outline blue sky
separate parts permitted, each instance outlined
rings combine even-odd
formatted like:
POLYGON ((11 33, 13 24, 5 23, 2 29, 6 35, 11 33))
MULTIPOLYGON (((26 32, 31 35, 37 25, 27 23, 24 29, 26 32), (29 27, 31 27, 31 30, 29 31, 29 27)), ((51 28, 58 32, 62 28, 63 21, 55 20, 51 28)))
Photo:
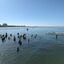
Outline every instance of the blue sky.
POLYGON ((64 26, 64 0, 0 0, 0 22, 1 24, 4 23, 16 25, 27 25, 32 26, 30 25, 35 26, 64 26))

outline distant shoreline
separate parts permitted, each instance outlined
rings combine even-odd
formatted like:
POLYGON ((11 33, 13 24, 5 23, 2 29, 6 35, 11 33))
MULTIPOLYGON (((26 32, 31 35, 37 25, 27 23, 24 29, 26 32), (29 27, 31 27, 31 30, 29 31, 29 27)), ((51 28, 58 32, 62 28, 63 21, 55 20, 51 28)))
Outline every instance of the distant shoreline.
POLYGON ((7 23, 3 23, 2 26, 0 23, 0 27, 5 27, 3 28, 8 27, 27 27, 38 28, 51 28, 60 27, 64 27, 64 26, 32 26, 20 25, 8 25, 7 23))
POLYGON ((46 27, 51 28, 59 27, 57 28, 63 27, 64 27, 64 26, 19 26, 10 25, 6 26, 0 26, 0 29, 2 27, 6 28, 4 27, 29 27, 40 28, 48 28, 46 27))

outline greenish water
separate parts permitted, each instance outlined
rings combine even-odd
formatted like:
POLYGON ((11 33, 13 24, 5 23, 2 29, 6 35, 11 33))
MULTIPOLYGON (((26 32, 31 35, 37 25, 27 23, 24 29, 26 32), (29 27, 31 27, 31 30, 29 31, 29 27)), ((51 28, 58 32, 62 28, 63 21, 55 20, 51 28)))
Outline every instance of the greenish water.
POLYGON ((0 33, 3 34, 7 32, 9 36, 10 32, 11 33, 17 37, 17 35, 18 31, 21 35, 22 34, 26 33, 27 35, 27 39, 29 38, 30 39, 29 44, 27 40, 24 40, 22 42, 22 46, 18 47, 20 48, 20 50, 18 53, 16 50, 19 45, 18 44, 18 40, 17 38, 15 43, 13 40, 13 36, 9 42, 8 38, 5 42, 2 43, 1 38, 0 41, 0 64, 64 64, 64 36, 58 36, 58 39, 55 38, 55 35, 49 35, 46 33, 51 32, 64 32, 64 28, 29 28, 28 32, 27 30, 26 32, 26 28, 0 28, 0 33), (33 37, 31 37, 31 34, 35 35, 37 33, 38 34, 36 38, 36 39, 33 37))

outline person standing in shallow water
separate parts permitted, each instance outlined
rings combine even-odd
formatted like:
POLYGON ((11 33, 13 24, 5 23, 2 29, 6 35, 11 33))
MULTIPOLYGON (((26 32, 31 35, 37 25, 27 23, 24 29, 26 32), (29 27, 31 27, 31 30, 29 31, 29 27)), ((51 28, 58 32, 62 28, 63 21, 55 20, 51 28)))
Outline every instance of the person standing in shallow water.
POLYGON ((5 40, 5 36, 3 35, 1 37, 3 43, 5 40))
POLYGON ((23 34, 23 39, 26 40, 26 34, 23 34))
POLYGON ((14 43, 16 41, 16 37, 14 35, 14 43))
POLYGON ((17 47, 17 52, 19 52, 19 47, 17 47))
POLYGON ((28 32, 28 27, 27 30, 28 32))
POLYGON ((7 36, 7 32, 5 35, 6 39, 8 35, 7 36))
POLYGON ((31 39, 28 39, 28 45, 30 40, 31 39))
POLYGON ((56 33, 56 39, 58 39, 58 35, 56 33))
POLYGON ((19 38, 18 44, 21 46, 22 44, 22 42, 19 38))

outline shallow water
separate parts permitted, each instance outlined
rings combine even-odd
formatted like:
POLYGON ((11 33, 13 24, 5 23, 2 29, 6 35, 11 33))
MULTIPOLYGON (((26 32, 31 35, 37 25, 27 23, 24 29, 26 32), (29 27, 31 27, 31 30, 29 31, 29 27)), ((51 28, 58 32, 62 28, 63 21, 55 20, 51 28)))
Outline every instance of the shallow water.
POLYGON ((8 35, 12 33, 13 35, 10 41, 9 41, 7 38, 5 42, 2 42, 0 38, 0 64, 64 64, 64 36, 58 36, 58 39, 55 38, 55 35, 49 35, 46 33, 51 32, 64 32, 64 28, 62 27, 58 28, 54 27, 56 28, 29 28, 29 29, 27 32, 25 27, 14 27, 16 28, 12 27, 13 28, 8 27, 10 28, 0 28, 0 34, 5 34, 7 31, 8 35), (23 40, 22 41, 22 46, 20 46, 18 44, 18 37, 17 39, 16 37, 16 42, 13 41, 13 36, 15 35, 17 37, 17 34, 19 31, 20 35, 26 33, 27 35, 27 39, 29 38, 30 39, 29 44, 27 40, 23 40), (37 36, 36 39, 33 37, 31 37, 31 34, 34 34, 34 36, 37 32, 37 36), (18 46, 19 46, 20 50, 18 53, 16 50, 18 46))

